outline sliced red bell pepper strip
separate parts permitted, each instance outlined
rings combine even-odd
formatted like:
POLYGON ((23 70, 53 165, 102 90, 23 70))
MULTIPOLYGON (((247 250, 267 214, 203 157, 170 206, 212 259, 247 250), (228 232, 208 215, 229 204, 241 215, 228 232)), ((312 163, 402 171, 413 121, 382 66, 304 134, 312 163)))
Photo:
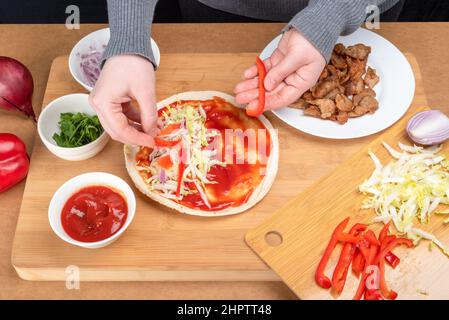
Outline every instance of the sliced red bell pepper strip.
POLYGON ((247 107, 246 111, 247 115, 253 117, 257 117, 261 115, 264 111, 265 109, 265 98, 266 90, 264 86, 264 82, 266 74, 266 69, 264 63, 260 58, 258 55, 256 58, 256 64, 258 72, 258 92, 259 90, 258 99, 258 105, 256 109, 248 109, 247 107))
POLYGON ((389 222, 385 224, 379 234, 379 237, 378 238, 381 243, 387 235, 388 235, 389 229, 391 222, 390 220, 389 222))
POLYGON ((158 136, 157 135, 154 139, 155 143, 156 146, 161 147, 172 147, 176 145, 180 142, 180 139, 174 140, 167 140, 162 138, 158 136))
POLYGON ((341 242, 346 242, 354 244, 357 244, 361 239, 361 238, 352 234, 350 234, 342 232, 338 236, 338 240, 341 242))
POLYGON ((184 149, 183 150, 182 145, 179 151, 179 156, 178 173, 176 195, 178 198, 180 195, 181 187, 186 164, 186 157, 184 149))
POLYGON ((157 159, 157 164, 163 168, 167 170, 169 170, 173 165, 173 163, 171 159, 170 155, 166 155, 157 159))
POLYGON ((177 124, 170 124, 165 127, 159 131, 159 136, 164 135, 170 134, 179 129, 180 129, 181 125, 180 123, 175 123, 177 124))
POLYGON ((384 300, 379 289, 368 289, 365 291, 364 298, 366 300, 384 300))
POLYGON ((397 264, 398 266, 400 262, 400 258, 395 255, 395 254, 390 251, 388 252, 387 252, 385 256, 385 260, 393 269, 397 267, 397 264))
MULTIPOLYGON (((340 257, 334 271, 332 278, 332 288, 337 294, 341 294, 345 284, 349 268, 356 250, 356 245, 348 242, 343 245, 341 252, 340 257)), ((349 230, 349 235, 353 236, 357 236, 362 231, 366 230, 367 226, 362 224, 356 224, 349 230)))
POLYGON ((324 271, 329 259, 339 240, 338 239, 339 234, 342 233, 349 221, 349 217, 341 222, 335 229, 321 259, 317 268, 315 275, 315 280, 318 285, 323 288, 327 289, 331 287, 332 283, 330 279, 324 274, 324 271))
POLYGON ((379 268, 380 284, 380 288, 382 293, 386 299, 393 300, 397 298, 397 293, 389 288, 386 282, 385 273, 385 262, 382 258, 379 263, 379 268))
POLYGON ((368 240, 369 243, 376 246, 380 246, 381 244, 381 243, 377 238, 373 231, 372 230, 368 230, 365 234, 364 236, 366 240, 368 240))
POLYGON ((373 265, 375 260, 378 253, 378 246, 369 243, 369 242, 365 237, 364 241, 360 242, 359 248, 363 255, 365 260, 365 264, 361 279, 355 295, 353 299, 356 300, 360 300, 363 296, 366 289, 366 280, 369 275, 367 272, 367 267, 373 265))
MULTIPOLYGON (((393 268, 397 268, 395 267, 400 263, 400 259, 394 254, 390 251, 385 255, 385 259, 388 264, 393 268)), ((391 224, 391 220, 387 223, 386 223, 380 232, 378 237, 380 242, 384 242, 385 239, 388 235, 391 240, 395 238, 395 236, 389 236, 388 234, 389 228, 391 224)))
POLYGON ((388 252, 392 251, 395 247, 401 245, 405 245, 410 248, 413 247, 413 242, 409 239, 402 238, 398 238, 391 240, 387 243, 389 237, 386 237, 383 242, 383 247, 382 245, 381 251, 377 257, 376 260, 379 266, 380 276, 380 287, 381 291, 385 298, 390 299, 396 299, 397 293, 389 288, 386 282, 385 275, 385 256, 388 252))
POLYGON ((352 269, 354 273, 358 278, 364 269, 364 267, 365 261, 363 256, 359 249, 357 249, 354 255, 354 258, 352 264, 352 269))

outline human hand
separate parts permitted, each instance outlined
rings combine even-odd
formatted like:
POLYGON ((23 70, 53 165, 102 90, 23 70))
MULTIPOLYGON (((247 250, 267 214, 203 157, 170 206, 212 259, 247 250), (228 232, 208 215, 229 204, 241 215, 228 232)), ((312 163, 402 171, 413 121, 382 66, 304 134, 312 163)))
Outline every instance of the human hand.
POLYGON ((105 130, 113 139, 124 143, 152 147, 154 143, 153 137, 156 133, 157 113, 155 94, 155 74, 153 66, 149 61, 142 57, 137 55, 118 55, 110 58, 106 61, 99 78, 94 88, 89 97, 90 103, 96 111, 100 121, 105 130), (137 130, 128 120, 140 123, 142 131, 137 130), (133 98, 138 102, 138 108, 131 105, 133 98))
MULTIPOLYGON (((277 48, 270 57, 264 61, 267 72, 264 83, 266 94, 265 110, 275 109, 289 105, 299 99, 302 94, 313 86, 317 81, 326 64, 325 57, 299 32, 293 28, 283 34, 277 48)), ((246 108, 253 109, 257 109, 258 101, 258 89, 257 68, 255 65, 244 71, 243 77, 243 81, 237 84, 234 90, 237 103, 248 104, 246 108)))

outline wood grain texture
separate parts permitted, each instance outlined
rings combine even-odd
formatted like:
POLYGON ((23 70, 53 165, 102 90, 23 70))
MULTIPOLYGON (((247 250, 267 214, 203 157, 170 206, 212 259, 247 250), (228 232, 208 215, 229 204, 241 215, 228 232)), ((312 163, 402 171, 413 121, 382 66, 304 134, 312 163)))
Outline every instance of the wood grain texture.
MULTIPOLYGON (((417 82, 417 90, 412 107, 404 118, 364 147, 351 158, 339 166, 330 174, 290 201, 260 225, 246 234, 246 242, 281 278, 298 297, 304 299, 352 299, 359 281, 350 271, 344 291, 340 297, 332 296, 331 291, 320 288, 315 282, 314 273, 334 229, 345 217, 352 217, 347 228, 357 222, 370 223, 375 214, 372 210, 361 210, 360 206, 365 196, 358 192, 358 186, 372 174, 374 166, 368 155, 369 150, 373 151, 385 165, 392 159, 380 142, 384 141, 397 148, 397 142, 412 143, 408 138, 405 129, 408 120, 416 111, 427 109, 421 89, 421 81, 418 67, 412 59, 408 56, 414 70, 417 82), (282 244, 275 246, 267 243, 266 234, 274 232, 282 237, 282 244)), ((430 251, 428 242, 422 241, 420 245, 413 249, 398 248, 396 252, 401 259, 400 265, 395 269, 387 268, 387 279, 392 289, 398 292, 400 299, 449 299, 449 259, 436 248, 430 251)), ((421 228, 434 233, 443 243, 449 243, 448 227, 442 223, 443 218, 433 215, 431 223, 421 228)), ((330 277, 338 259, 340 249, 340 245, 335 251, 325 273, 330 277)), ((377 233, 382 225, 374 223, 371 227, 377 233)), ((449 152, 449 147, 447 143, 442 152, 449 152)))
MULTIPOLYGON (((81 276, 84 281, 118 280, 211 280, 279 280, 278 276, 274 273, 245 245, 244 234, 268 217, 281 205, 328 172, 373 138, 370 137, 348 141, 333 141, 312 137, 298 132, 279 121, 270 114, 269 118, 279 131, 280 147, 280 166, 277 179, 267 197, 250 211, 236 216, 207 219, 181 215, 154 203, 137 192, 137 215, 129 228, 117 242, 101 250, 88 250, 66 244, 53 233, 47 221, 47 208, 52 195, 63 182, 72 177, 88 171, 106 171, 119 176, 132 185, 124 167, 122 147, 119 143, 112 142, 95 158, 80 162, 67 162, 50 154, 36 136, 31 167, 28 177, 13 246, 12 261, 16 270, 22 278, 30 280, 65 280, 64 270, 69 264, 81 267, 81 276)), ((216 90, 231 93, 235 83, 239 81, 242 70, 253 62, 255 54, 211 54, 162 54, 161 65, 157 72, 157 96, 161 99, 182 91, 197 90, 216 90)), ((67 57, 58 57, 53 63, 44 99, 44 105, 61 95, 81 91, 79 86, 72 80, 67 67, 67 57)), ((416 104, 425 104, 425 99, 418 80, 416 104)))

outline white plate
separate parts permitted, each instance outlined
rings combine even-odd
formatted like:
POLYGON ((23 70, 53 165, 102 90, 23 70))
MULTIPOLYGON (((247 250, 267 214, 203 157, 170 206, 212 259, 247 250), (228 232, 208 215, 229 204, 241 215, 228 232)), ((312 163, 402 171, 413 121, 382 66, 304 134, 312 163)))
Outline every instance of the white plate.
MULTIPOLYGON (((399 120, 407 111, 413 99, 415 90, 415 78, 410 65, 405 57, 392 43, 375 33, 365 29, 360 28, 355 32, 348 36, 341 37, 337 40, 346 46, 361 43, 372 47, 372 52, 369 57, 368 64, 375 69, 380 78, 380 82, 376 85, 375 89, 379 103, 379 109, 372 115, 367 115, 357 118, 350 118, 346 124, 341 125, 333 121, 319 119, 303 115, 303 111, 287 107, 272 111, 280 119, 296 129, 315 136, 336 139, 348 139, 366 136, 379 132, 389 127, 399 120)), ((263 59, 269 58, 282 37, 279 35, 266 46, 260 56, 263 59)))

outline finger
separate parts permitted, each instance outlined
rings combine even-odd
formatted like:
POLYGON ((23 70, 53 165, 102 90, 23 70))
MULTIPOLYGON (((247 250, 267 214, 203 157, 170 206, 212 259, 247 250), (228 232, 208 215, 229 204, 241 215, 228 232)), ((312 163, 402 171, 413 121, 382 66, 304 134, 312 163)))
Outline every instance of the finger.
POLYGON ((240 93, 236 95, 236 102, 238 103, 245 104, 250 102, 253 100, 258 98, 258 89, 256 88, 254 89, 248 90, 240 93))
POLYGON ((152 134, 157 124, 157 116, 158 118, 154 90, 139 90, 139 94, 136 94, 136 99, 139 105, 140 113, 140 118, 143 131, 148 134, 152 134))
MULTIPOLYGON (((287 85, 283 82, 277 86, 274 90, 270 92, 266 92, 266 100, 267 100, 269 96, 274 95, 281 90, 287 85)), ((258 98, 258 89, 257 92, 257 97, 253 100, 249 102, 246 108, 248 109, 252 109, 254 110, 258 108, 258 103, 259 105, 258 98)), ((267 110, 266 104, 264 110, 264 111, 267 110)))
POLYGON ((122 104, 122 108, 123 112, 127 118, 135 122, 140 123, 141 121, 141 117, 139 108, 135 106, 128 102, 129 103, 124 103, 122 104))
POLYGON ((269 59, 271 64, 271 67, 273 67, 277 65, 283 60, 285 56, 279 48, 277 48, 272 54, 269 59))
POLYGON ((145 133, 139 131, 133 127, 129 124, 128 119, 123 113, 120 105, 112 105, 108 108, 102 108, 102 110, 108 110, 107 115, 103 112, 98 114, 101 122, 108 128, 108 133, 110 134, 111 138, 117 141, 128 144, 146 146, 151 147, 154 145, 154 141, 152 137, 145 133))
MULTIPOLYGON (((258 74, 257 66, 255 65, 254 65, 249 68, 245 70, 243 75, 243 79, 251 79, 257 76, 258 74)), ((263 61, 265 66, 266 70, 268 70, 271 68, 272 64, 270 60, 271 59, 267 59, 263 61)))
POLYGON ((315 79, 316 77, 311 76, 307 76, 307 74, 304 78, 300 73, 295 72, 287 77, 285 80, 285 83, 296 88, 301 95, 308 90, 315 84, 317 79, 315 79), (311 80, 305 80, 307 79, 313 79, 311 80))
POLYGON ((255 78, 247 80, 241 82, 236 85, 234 89, 234 93, 237 94, 242 93, 242 92, 257 88, 258 86, 258 78, 255 78))
POLYGON ((279 63, 269 70, 265 78, 264 84, 267 91, 271 91, 278 85, 286 78, 300 68, 302 61, 296 56, 291 54, 285 56, 279 63))
POLYGON ((276 109, 279 108, 284 107, 296 101, 301 95, 301 94, 298 89, 292 86, 286 86, 274 94, 267 96, 266 103, 266 107, 265 105, 266 110, 276 109))

